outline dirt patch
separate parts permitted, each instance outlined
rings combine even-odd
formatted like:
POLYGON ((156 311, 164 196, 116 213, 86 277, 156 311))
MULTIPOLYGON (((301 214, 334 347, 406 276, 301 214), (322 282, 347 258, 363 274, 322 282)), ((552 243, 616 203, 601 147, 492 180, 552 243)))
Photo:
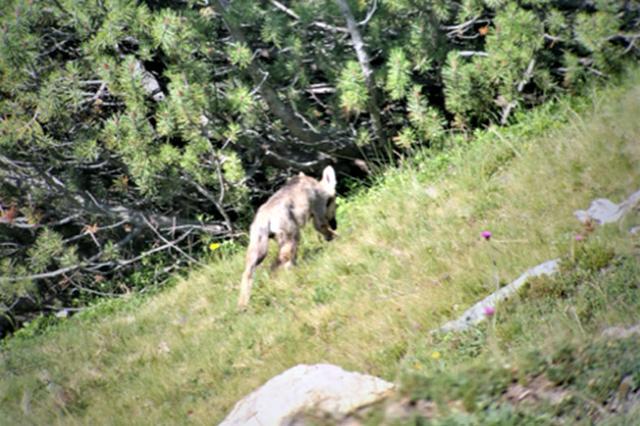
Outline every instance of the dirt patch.
POLYGON ((559 388, 545 377, 541 375, 536 377, 527 384, 523 385, 518 383, 510 385, 503 397, 503 401, 516 405, 525 402, 530 402, 535 403, 545 401, 553 405, 557 405, 563 402, 566 398, 570 397, 570 393, 566 390, 559 388))

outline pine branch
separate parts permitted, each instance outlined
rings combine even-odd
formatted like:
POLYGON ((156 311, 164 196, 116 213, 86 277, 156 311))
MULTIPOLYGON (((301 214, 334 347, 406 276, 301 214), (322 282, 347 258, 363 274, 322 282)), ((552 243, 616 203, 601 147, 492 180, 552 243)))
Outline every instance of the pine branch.
POLYGON ((0 164, 10 167, 1 172, 8 178, 4 180, 19 190, 25 183, 32 188, 38 188, 50 194, 50 196, 67 200, 67 211, 74 215, 93 215, 107 217, 125 221, 132 224, 139 225, 144 224, 143 216, 148 217, 161 228, 174 227, 178 226, 182 229, 194 229, 212 233, 218 235, 228 235, 230 231, 227 227, 216 223, 203 223, 199 221, 175 216, 170 216, 144 211, 105 201, 100 201, 87 191, 81 192, 69 190, 67 185, 63 181, 47 172, 39 171, 33 166, 19 165, 14 161, 3 155, 0 155, 0 164))
MULTIPOLYGON (((303 121, 298 118, 289 106, 282 101, 267 79, 263 78, 267 73, 261 69, 257 59, 255 56, 247 67, 247 72, 254 82, 262 96, 269 106, 272 113, 279 118, 294 136, 299 139, 310 142, 317 142, 330 139, 329 135, 322 133, 317 133, 310 130, 305 126, 303 121)), ((212 4, 216 12, 220 14, 230 34, 235 41, 248 45, 246 38, 241 28, 237 25, 228 17, 227 10, 228 6, 224 0, 216 0, 212 4)))

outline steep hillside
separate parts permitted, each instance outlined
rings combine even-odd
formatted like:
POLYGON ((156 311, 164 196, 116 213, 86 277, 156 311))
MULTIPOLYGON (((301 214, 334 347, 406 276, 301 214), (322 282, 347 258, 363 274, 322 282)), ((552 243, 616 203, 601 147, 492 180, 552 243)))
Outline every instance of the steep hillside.
MULTIPOLYGON (((636 72, 618 86, 595 91, 582 98, 545 106, 521 116, 517 125, 480 131, 469 143, 452 137, 450 150, 433 158, 423 152, 403 167, 387 172, 375 186, 339 206, 340 239, 328 244, 320 243, 312 232, 305 233, 299 267, 274 276, 261 269, 249 312, 239 314, 235 309, 243 252, 213 252, 211 262, 176 282, 174 286, 150 297, 103 303, 37 335, 11 339, 3 347, 0 360, 0 418, 9 424, 92 423, 127 424, 212 423, 223 418, 235 401, 277 373, 296 364, 326 362, 393 380, 406 376, 408 369, 431 356, 430 345, 441 345, 428 332, 461 313, 468 306, 535 264, 571 252, 576 234, 584 231, 572 215, 574 210, 587 207, 593 198, 604 196, 618 201, 640 187, 640 73, 636 72), (480 236, 484 229, 492 231, 491 245, 480 236)), ((633 250, 626 236, 616 234, 609 240, 619 254, 633 250)), ((529 339, 525 323, 505 331, 529 339)))

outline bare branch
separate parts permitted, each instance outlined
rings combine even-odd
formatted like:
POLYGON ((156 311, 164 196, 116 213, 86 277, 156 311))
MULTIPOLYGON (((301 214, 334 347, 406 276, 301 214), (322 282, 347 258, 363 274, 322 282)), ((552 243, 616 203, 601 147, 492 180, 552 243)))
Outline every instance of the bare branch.
POLYGON ((482 51, 458 51, 458 55, 462 57, 467 57, 476 56, 487 57, 490 55, 486 52, 482 51))
POLYGON ((546 33, 544 35, 544 39, 549 40, 555 43, 555 42, 559 42, 564 41, 561 37, 554 36, 546 33))
POLYGON ((122 297, 118 294, 109 292, 103 292, 91 289, 81 286, 71 279, 69 279, 69 281, 73 287, 79 290, 87 293, 105 297, 122 297))
POLYGON ((277 0, 271 0, 271 2, 274 6, 287 14, 297 20, 301 19, 300 18, 294 11, 288 8, 277 0))
POLYGON ((144 223, 142 216, 147 216, 161 227, 169 227, 177 225, 205 231, 224 236, 230 232, 226 227, 216 223, 204 223, 200 221, 159 214, 133 209, 126 206, 99 201, 88 192, 80 193, 69 190, 64 182, 48 173, 24 166, 0 154, 0 162, 10 167, 0 172, 9 178, 4 180, 19 189, 25 183, 32 187, 40 188, 57 197, 63 197, 70 202, 68 208, 75 215, 86 213, 114 218, 138 225, 144 223))
MULTIPOLYGON (((534 57, 529 63, 527 68, 524 73, 523 77, 517 86, 517 92, 521 93, 525 86, 531 78, 533 74, 533 71, 536 61, 534 57)), ((502 125, 506 124, 508 118, 513 108, 517 106, 517 101, 512 101, 505 105, 502 112, 501 121, 500 121, 502 125)))
MULTIPOLYGON (((157 252, 165 250, 175 245, 180 242, 186 238, 191 234, 192 230, 186 232, 182 235, 174 240, 163 245, 149 250, 142 253, 140 255, 133 258, 122 261, 123 260, 116 261, 117 266, 113 269, 116 271, 122 268, 138 261, 148 256, 157 252)), ((113 262, 107 262, 102 265, 104 266, 113 264, 113 262)))
POLYGON ((450 38, 455 37, 466 39, 471 39, 476 38, 480 35, 478 34, 471 36, 467 36, 464 34, 467 30, 471 28, 476 24, 489 23, 490 21, 486 19, 480 19, 480 16, 476 16, 464 22, 457 25, 449 26, 440 26, 441 29, 447 31, 446 35, 450 38))
MULTIPOLYGON (((310 25, 326 30, 337 32, 341 32, 346 33, 348 30, 342 27, 338 27, 325 23, 321 21, 313 21, 310 25)), ((300 20, 300 17, 292 10, 284 5, 280 2, 276 0, 270 0, 271 4, 291 17, 297 20, 300 20)))
POLYGON ((464 22, 457 25, 450 26, 442 25, 440 28, 447 31, 463 31, 474 24, 479 20, 480 16, 475 16, 470 19, 464 22))
MULTIPOLYGON (((70 266, 53 271, 25 276, 0 276, 0 282, 15 282, 27 280, 34 280, 47 278, 51 278, 77 270, 89 263, 90 262, 82 262, 75 265, 70 266)), ((97 255, 90 258, 92 259, 96 258, 97 255)))
POLYGON ((314 170, 324 165, 333 160, 333 157, 327 155, 319 152, 318 155, 319 158, 303 161, 293 159, 289 156, 285 157, 269 149, 264 150, 268 164, 284 169, 290 168, 296 170, 309 171, 314 170))
POLYGON ((261 88, 264 83, 267 79, 270 73, 262 71, 264 76, 263 77, 263 78, 250 93, 249 95, 252 97, 253 96, 260 91, 261 88))
POLYGON ((319 94, 334 93, 338 90, 334 87, 333 87, 326 83, 317 83, 315 84, 311 84, 306 90, 308 93, 313 94, 319 94))
POLYGON ((223 217, 228 228, 231 231, 233 228, 231 220, 222 207, 220 200, 216 199, 213 193, 212 193, 202 186, 193 180, 184 178, 183 177, 183 181, 187 182, 195 187, 198 192, 210 201, 211 201, 218 211, 223 217))
POLYGON ((370 21, 374 14, 377 9, 377 0, 374 0, 371 8, 368 12, 364 20, 358 22, 358 26, 364 26, 370 21))
POLYGON ((201 265, 205 265, 195 259, 185 252, 174 243, 167 240, 147 218, 143 215, 143 219, 146 225, 164 242, 169 245, 169 248, 174 249, 185 257, 192 262, 201 265))

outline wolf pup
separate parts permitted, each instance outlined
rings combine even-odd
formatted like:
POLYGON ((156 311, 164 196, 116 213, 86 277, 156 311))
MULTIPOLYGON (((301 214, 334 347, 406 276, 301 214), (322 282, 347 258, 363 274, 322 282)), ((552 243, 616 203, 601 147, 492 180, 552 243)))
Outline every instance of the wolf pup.
POLYGON ((337 224, 335 216, 336 212, 336 178, 335 171, 331 166, 327 166, 323 172, 322 179, 319 181, 302 173, 288 180, 286 184, 275 193, 259 208, 250 228, 250 240, 246 257, 246 264, 241 283, 238 307, 243 310, 248 305, 255 271, 256 267, 263 261, 267 254, 269 238, 274 238, 279 246, 279 252, 277 258, 272 265, 272 269, 282 266, 287 269, 295 263, 297 248, 300 238, 300 231, 307 221, 312 217, 314 227, 328 241, 332 240, 336 234, 337 224))

